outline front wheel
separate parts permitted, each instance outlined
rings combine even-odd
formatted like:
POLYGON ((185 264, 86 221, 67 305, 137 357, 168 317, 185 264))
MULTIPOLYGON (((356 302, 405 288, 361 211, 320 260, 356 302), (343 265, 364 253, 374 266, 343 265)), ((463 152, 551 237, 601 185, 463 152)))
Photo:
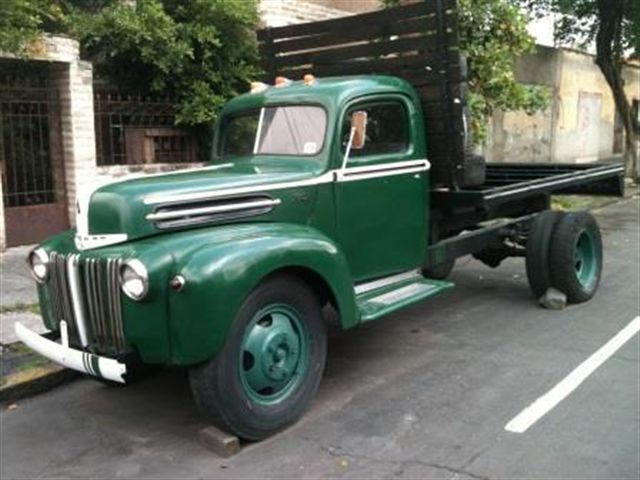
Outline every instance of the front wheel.
POLYGON ((216 357, 190 371, 190 384, 198 407, 214 424, 245 439, 259 440, 276 433, 297 420, 315 394, 321 379, 326 357, 326 334, 319 301, 312 291, 294 277, 282 276, 266 281, 250 294, 240 309, 225 345, 216 357))

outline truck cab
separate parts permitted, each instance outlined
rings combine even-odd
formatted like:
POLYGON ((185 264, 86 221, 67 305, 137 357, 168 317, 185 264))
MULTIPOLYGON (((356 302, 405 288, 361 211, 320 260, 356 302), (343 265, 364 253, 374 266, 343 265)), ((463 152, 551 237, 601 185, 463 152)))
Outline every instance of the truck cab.
MULTIPOLYGON (((428 234, 428 198, 429 172, 420 104, 412 87, 404 81, 387 75, 303 80, 270 87, 260 85, 224 106, 216 130, 211 164, 200 169, 133 179, 105 185, 78 200, 76 229, 43 242, 30 256, 46 325, 63 338, 60 345, 38 337, 21 326, 17 327, 23 341, 69 366, 118 383, 130 378, 133 361, 198 367, 218 357, 235 334, 238 316, 252 295, 275 282, 288 281, 306 303, 296 308, 287 303, 278 328, 272 327, 282 341, 276 345, 266 326, 253 326, 255 337, 238 349, 276 369, 283 361, 288 365, 280 381, 261 376, 253 394, 268 404, 270 395, 255 393, 265 389, 279 391, 282 381, 300 376, 297 363, 311 361, 311 341, 299 311, 334 305, 345 329, 449 288, 448 282, 427 282, 417 272, 425 260, 428 234), (278 362, 262 351, 270 346, 278 355, 278 362), (310 358, 299 357, 304 349, 310 358)), ((324 360, 324 333, 313 336, 321 339, 318 354, 324 360)))
POLYGON ((287 197, 279 200, 288 205, 297 205, 306 211, 299 218, 291 217, 282 220, 307 225, 323 233, 337 243, 346 256, 353 282, 357 282, 414 268, 421 264, 426 250, 428 173, 421 111, 413 89, 404 80, 383 76, 363 76, 290 82, 238 97, 224 108, 217 131, 213 162, 219 164, 231 162, 253 170, 258 177, 277 171, 309 173, 315 178, 307 180, 309 187, 289 190, 287 197), (365 121, 361 128, 364 136, 357 145, 349 144, 353 115, 357 111, 365 121))

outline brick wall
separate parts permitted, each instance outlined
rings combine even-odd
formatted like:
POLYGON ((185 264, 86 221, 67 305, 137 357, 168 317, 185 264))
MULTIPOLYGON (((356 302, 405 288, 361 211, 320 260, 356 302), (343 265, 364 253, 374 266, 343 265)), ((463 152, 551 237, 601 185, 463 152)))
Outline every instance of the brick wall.
MULTIPOLYGON (((50 76, 50 83, 59 93, 60 117, 51 125, 52 129, 59 129, 61 133, 61 153, 53 141, 52 146, 52 162, 54 166, 62 164, 64 171, 64 187, 67 197, 69 220, 74 221, 74 207, 76 193, 85 182, 95 176, 95 149, 93 117, 92 70, 91 64, 80 60, 78 42, 64 37, 44 36, 31 44, 29 50, 29 58, 25 62, 46 62, 50 76)), ((0 194, 0 248, 4 248, 6 239, 5 234, 4 207, 0 194)), ((0 57, 12 58, 12 55, 3 55, 0 51, 0 57)))
POLYGON ((84 189, 93 185, 96 174, 96 164, 95 141, 93 110, 93 77, 91 63, 77 60, 59 67, 53 74, 54 81, 60 91, 61 113, 62 147, 65 167, 65 186, 68 205, 69 219, 73 226, 75 220, 75 202, 78 194, 84 189))

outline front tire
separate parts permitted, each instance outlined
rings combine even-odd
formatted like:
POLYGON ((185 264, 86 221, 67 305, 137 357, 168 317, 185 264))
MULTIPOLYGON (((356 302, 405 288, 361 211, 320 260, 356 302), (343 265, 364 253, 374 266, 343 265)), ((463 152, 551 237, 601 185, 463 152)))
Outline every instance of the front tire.
POLYGON ((326 356, 326 334, 319 301, 315 294, 298 279, 287 275, 270 279, 256 288, 247 298, 238 312, 226 343, 217 356, 190 371, 190 382, 196 403, 200 409, 216 426, 249 440, 263 439, 283 429, 298 419, 316 393, 324 368, 326 356))

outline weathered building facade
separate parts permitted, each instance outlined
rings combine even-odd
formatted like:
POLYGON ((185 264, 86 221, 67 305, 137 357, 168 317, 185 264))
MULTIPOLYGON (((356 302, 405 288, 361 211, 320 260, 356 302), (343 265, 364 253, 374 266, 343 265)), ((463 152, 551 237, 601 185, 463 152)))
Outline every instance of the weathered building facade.
MULTIPOLYGON (((621 154, 624 146, 622 125, 617 118, 615 105, 609 88, 592 55, 573 50, 539 46, 536 53, 519 58, 516 65, 516 77, 522 83, 546 86, 550 92, 551 102, 547 110, 531 115, 521 112, 496 112, 492 120, 489 138, 484 153, 489 161, 590 162, 621 154)), ((626 94, 632 104, 637 105, 640 100, 640 63, 628 62, 623 71, 626 94)))

